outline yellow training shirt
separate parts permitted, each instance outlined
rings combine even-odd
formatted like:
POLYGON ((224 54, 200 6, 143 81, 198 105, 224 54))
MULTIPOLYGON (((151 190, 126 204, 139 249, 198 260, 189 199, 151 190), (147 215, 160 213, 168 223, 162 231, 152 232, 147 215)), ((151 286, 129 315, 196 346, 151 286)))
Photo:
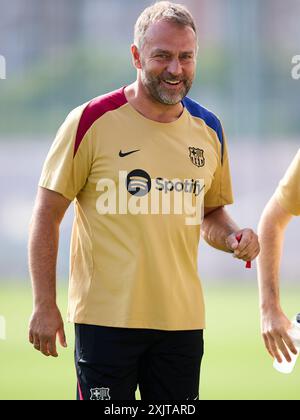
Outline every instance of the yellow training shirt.
POLYGON ((275 196, 281 206, 292 215, 296 216, 300 216, 300 148, 292 163, 288 169, 284 177, 281 181, 276 191, 275 196))
POLYGON ((123 88, 98 98, 73 110, 60 129, 45 162, 39 185, 44 188, 58 192, 70 200, 75 200, 75 219, 72 231, 68 320, 77 323, 116 327, 168 330, 184 330, 203 329, 205 325, 204 301, 201 284, 197 272, 197 255, 200 236, 200 223, 195 215, 203 196, 205 207, 222 206, 233 202, 226 143, 220 122, 213 114, 189 98, 183 100, 184 110, 179 119, 170 123, 160 123, 145 118, 128 103, 123 88))

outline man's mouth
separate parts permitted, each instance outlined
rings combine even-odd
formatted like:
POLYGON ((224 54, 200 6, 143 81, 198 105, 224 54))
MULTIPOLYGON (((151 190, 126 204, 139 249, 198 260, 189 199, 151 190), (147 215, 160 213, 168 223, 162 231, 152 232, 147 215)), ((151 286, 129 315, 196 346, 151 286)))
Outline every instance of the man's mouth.
POLYGON ((164 80, 165 82, 173 85, 176 84, 178 84, 182 81, 174 80, 164 80))
POLYGON ((180 86, 182 85, 183 81, 179 80, 170 80, 167 79, 163 80, 163 83, 171 87, 175 87, 180 86))

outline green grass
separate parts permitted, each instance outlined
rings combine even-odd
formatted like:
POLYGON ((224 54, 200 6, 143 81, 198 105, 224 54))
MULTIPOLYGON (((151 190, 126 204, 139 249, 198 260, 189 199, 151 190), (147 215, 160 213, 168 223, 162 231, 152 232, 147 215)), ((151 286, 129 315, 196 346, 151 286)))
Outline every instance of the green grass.
MULTIPOLYGON (((205 334, 205 354, 202 365, 201 384, 201 398, 205 400, 220 399, 224 400, 293 399, 300 399, 300 359, 291 375, 278 374, 272 367, 272 361, 265 350, 260 336, 257 292, 256 287, 227 285, 223 284, 205 288, 207 316, 207 330, 205 334)), ((58 399, 74 399, 76 387, 76 380, 73 362, 74 339, 73 338, 73 325, 66 325, 69 349, 60 349, 58 359, 45 358, 31 348, 27 341, 27 325, 31 310, 31 292, 21 283, 15 283, 9 286, 2 283, 0 301, 0 315, 5 316, 7 324, 7 341, 0 341, 0 399, 21 400, 58 399)), ((284 286, 286 290, 281 299, 288 316, 292 316, 300 310, 300 288, 288 288, 284 286)), ((64 289, 59 292, 61 312, 66 313, 66 292, 64 289)))
MULTIPOLYGON (((293 372, 289 375, 279 374, 272 366, 273 362, 264 347, 260 332, 260 326, 258 306, 258 293, 256 287, 227 285, 222 284, 219 288, 215 287, 206 290, 207 322, 207 330, 205 334, 205 355, 203 359, 203 365, 201 379, 201 393, 202 399, 243 400, 263 400, 300 399, 300 358, 293 372)), ((285 291, 282 294, 282 306, 290 318, 300 311, 300 288, 285 287, 285 291)))

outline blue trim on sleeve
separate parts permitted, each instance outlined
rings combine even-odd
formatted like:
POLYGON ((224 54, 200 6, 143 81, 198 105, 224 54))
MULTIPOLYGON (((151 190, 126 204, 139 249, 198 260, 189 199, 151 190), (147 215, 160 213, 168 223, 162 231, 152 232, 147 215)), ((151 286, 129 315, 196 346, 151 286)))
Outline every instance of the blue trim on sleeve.
POLYGON ((192 116, 200 118, 205 121, 208 126, 215 131, 217 135, 221 145, 221 160, 223 163, 224 147, 224 142, 222 126, 220 120, 211 112, 206 109, 196 102, 186 96, 182 102, 184 106, 192 116))

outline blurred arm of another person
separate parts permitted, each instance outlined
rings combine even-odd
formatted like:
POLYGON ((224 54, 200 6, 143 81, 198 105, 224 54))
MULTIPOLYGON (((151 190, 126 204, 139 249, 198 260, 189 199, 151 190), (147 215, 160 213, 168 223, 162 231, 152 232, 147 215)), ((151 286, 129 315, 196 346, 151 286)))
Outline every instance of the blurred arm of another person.
POLYGON ((287 226, 292 218, 291 214, 281 206, 274 195, 267 205, 262 215, 259 226, 259 234, 261 249, 260 255, 258 259, 258 279, 260 299, 261 327, 262 334, 266 348, 271 356, 281 362, 282 360, 279 349, 287 361, 291 361, 288 349, 293 353, 298 353, 288 334, 291 323, 281 308, 280 301, 280 267, 285 233, 287 226))
POLYGON ((34 301, 34 308, 30 323, 29 332, 29 340, 36 350, 47 356, 57 357, 56 338, 58 336, 60 343, 63 347, 67 347, 64 329, 64 324, 59 310, 56 303, 56 266, 59 238, 59 230, 60 224, 68 207, 71 202, 58 193, 41 187, 39 188, 30 227, 29 244, 29 266, 33 289, 34 301))

